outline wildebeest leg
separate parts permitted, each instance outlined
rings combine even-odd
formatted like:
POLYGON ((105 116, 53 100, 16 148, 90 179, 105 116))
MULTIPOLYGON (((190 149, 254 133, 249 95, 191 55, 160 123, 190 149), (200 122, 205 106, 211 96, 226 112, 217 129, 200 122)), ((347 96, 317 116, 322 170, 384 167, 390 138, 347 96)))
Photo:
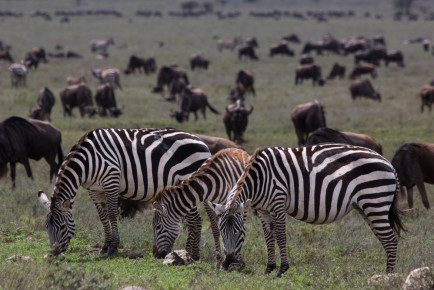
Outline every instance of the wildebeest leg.
POLYGON ((253 96, 256 96, 255 90, 253 86, 252 85, 251 89, 253 96))
POLYGON ((30 166, 29 159, 27 158, 25 158, 22 162, 25 168, 27 175, 27 176, 33 180, 33 177, 32 172, 30 166))
POLYGON ((413 187, 407 187, 407 196, 408 206, 410 209, 413 208, 413 187))
POLYGON ((101 250, 100 249, 100 254, 108 253, 107 252, 109 247, 111 243, 111 235, 110 222, 107 215, 107 201, 104 193, 100 192, 94 192, 90 191, 89 194, 97 210, 100 220, 102 223, 104 231, 105 239, 104 244, 101 250))
POLYGON ((426 209, 430 209, 430 206, 426 191, 425 186, 423 182, 423 181, 421 182, 419 182, 415 185, 417 185, 419 191, 422 198, 423 203, 426 209))
POLYGON ((49 154, 51 155, 45 157, 45 159, 50 166, 50 183, 52 183, 53 178, 56 173, 57 169, 58 171, 58 166, 56 162, 55 161, 56 153, 58 152, 53 152, 53 154, 49 154))
MULTIPOLYGON (((198 119, 198 115, 196 110, 195 112, 193 112, 195 117, 195 121, 199 120, 198 119)), ((203 111, 203 113, 205 119, 205 114, 203 111)))
POLYGON ((12 188, 14 189, 16 185, 15 181, 16 175, 16 163, 11 162, 10 165, 10 169, 11 173, 10 174, 12 182, 12 188))

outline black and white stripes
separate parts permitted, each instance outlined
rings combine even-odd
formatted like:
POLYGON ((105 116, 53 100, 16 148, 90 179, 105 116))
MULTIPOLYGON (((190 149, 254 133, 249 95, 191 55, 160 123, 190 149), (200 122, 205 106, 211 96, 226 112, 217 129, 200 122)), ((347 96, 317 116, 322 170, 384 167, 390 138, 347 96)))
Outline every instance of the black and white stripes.
POLYGON ((26 79, 28 71, 27 67, 23 64, 19 63, 13 63, 9 68, 10 73, 11 85, 12 87, 25 86, 26 86, 26 79))
POLYGON ((118 88, 122 89, 120 82, 120 73, 119 69, 113 68, 110 68, 106 69, 92 69, 92 73, 95 77, 99 79, 102 85, 103 84, 108 83, 114 88, 118 87, 118 88))

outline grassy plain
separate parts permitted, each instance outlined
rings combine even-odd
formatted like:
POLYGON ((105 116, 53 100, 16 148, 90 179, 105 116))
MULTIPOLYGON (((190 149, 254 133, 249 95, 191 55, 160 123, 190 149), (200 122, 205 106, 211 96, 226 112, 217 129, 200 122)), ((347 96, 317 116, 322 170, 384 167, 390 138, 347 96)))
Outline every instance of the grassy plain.
MULTIPOLYGON (((23 18, 1 18, 0 40, 12 46, 11 54, 18 62, 33 46, 41 46, 51 53, 57 43, 84 55, 82 60, 51 59, 29 74, 26 88, 12 89, 9 80, 8 63, 0 63, 0 121, 12 115, 27 117, 30 108, 35 106, 38 91, 45 85, 57 96, 51 122, 62 131, 64 153, 87 131, 100 127, 134 128, 141 127, 175 127, 191 132, 226 137, 221 116, 208 112, 206 121, 200 115, 198 121, 179 124, 169 118, 170 110, 177 106, 150 92, 157 75, 123 75, 121 80, 124 90, 116 92, 117 101, 125 114, 116 119, 105 118, 81 119, 75 110, 75 118, 64 118, 58 94, 66 85, 66 76, 85 74, 93 92, 99 83, 87 73, 91 68, 126 67, 129 55, 154 56, 159 66, 176 63, 185 68, 193 84, 206 92, 212 105, 222 112, 228 103, 227 96, 239 69, 251 71, 256 79, 257 96, 246 99, 254 107, 245 136, 247 140, 245 147, 251 154, 256 147, 275 146, 296 146, 297 142, 289 111, 298 104, 317 99, 326 106, 328 127, 371 135, 383 145, 384 154, 389 160, 401 145, 409 141, 434 143, 433 113, 420 114, 420 100, 417 96, 421 87, 433 78, 434 55, 423 52, 420 44, 404 45, 403 40, 418 37, 433 38, 432 23, 424 20, 395 22, 392 18, 391 1, 338 1, 264 1, 250 2, 234 1, 224 6, 215 2, 215 10, 240 10, 243 16, 222 21, 211 15, 198 18, 180 18, 167 16, 168 10, 179 10, 180 1, 81 1, 81 7, 74 1, 25 0, 21 1, 5 1, 8 10, 25 13, 23 18), (367 36, 384 35, 389 49, 399 49, 404 53, 406 68, 380 66, 378 78, 372 81, 382 94, 383 101, 379 103, 364 99, 352 101, 348 88, 350 80, 335 80, 318 89, 307 82, 299 86, 294 86, 294 75, 302 45, 289 44, 297 53, 296 58, 268 57, 268 47, 280 41, 281 36, 292 32, 297 33, 303 41, 318 40, 328 32, 339 38, 360 35, 367 36), (255 18, 248 16, 249 11, 267 11, 273 9, 305 12, 309 10, 355 10, 355 18, 332 19, 319 24, 314 20, 255 18), (259 61, 239 61, 234 51, 217 52, 214 36, 225 38, 256 36, 259 42, 259 61), (123 13, 122 19, 111 16, 72 16, 69 23, 61 23, 56 15, 51 22, 29 16, 36 8, 53 12, 60 9, 75 10, 81 8, 114 9, 123 13), (98 61, 91 53, 88 44, 91 39, 103 39, 113 36, 117 45, 109 48, 110 58, 98 61), (209 71, 193 72, 188 67, 189 55, 200 51, 212 61, 209 71), (158 9, 164 12, 164 18, 145 18, 134 15, 137 9, 158 9), (362 16, 367 11, 384 14, 382 20, 362 16), (166 43, 163 48, 158 47, 159 41, 166 43)), ((251 214, 247 220, 248 236, 243 251, 247 266, 243 270, 228 272, 214 269, 213 242, 206 217, 203 233, 201 261, 187 267, 168 267, 152 257, 152 232, 150 211, 133 220, 120 221, 121 253, 111 258, 98 255, 94 248, 103 242, 103 232, 95 210, 85 191, 80 189, 73 213, 78 229, 65 256, 49 263, 43 258, 50 248, 44 226, 45 211, 36 198, 37 190, 42 189, 51 194, 52 184, 48 184, 48 167, 45 161, 31 162, 35 181, 27 180, 22 166, 18 165, 16 190, 12 191, 9 179, 0 188, 0 289, 75 288, 89 289, 102 288, 121 288, 132 284, 153 289, 230 288, 245 289, 278 288, 313 289, 399 288, 410 270, 424 266, 434 266, 434 213, 424 209, 417 192, 414 210, 404 218, 408 230, 399 243, 397 277, 384 284, 369 287, 366 280, 374 274, 384 274, 386 257, 383 248, 359 215, 353 212, 342 220, 330 225, 312 226, 288 218, 287 228, 290 270, 280 279, 263 274, 266 264, 266 251, 262 230, 258 219, 251 214), (6 262, 13 255, 31 256, 33 261, 6 262), (130 259, 132 249, 139 250, 142 258, 130 259)), ((353 68, 353 56, 313 56, 326 75, 336 60, 347 65, 347 71, 353 68)), ((176 242, 176 249, 184 248, 185 236, 183 232, 176 242)), ((429 199, 434 203, 433 187, 428 185, 429 199)))

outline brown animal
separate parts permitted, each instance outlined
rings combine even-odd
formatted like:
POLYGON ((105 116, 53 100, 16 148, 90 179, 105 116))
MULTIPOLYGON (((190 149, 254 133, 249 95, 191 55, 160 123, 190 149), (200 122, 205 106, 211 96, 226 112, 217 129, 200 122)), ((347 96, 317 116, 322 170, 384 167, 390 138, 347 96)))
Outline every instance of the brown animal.
POLYGON ((423 114, 424 110, 424 107, 427 106, 429 110, 430 111, 431 111, 431 107, 433 102, 434 102, 434 84, 432 85, 426 85, 422 87, 420 94, 422 103, 421 106, 421 111, 423 114))
POLYGON ((229 93, 229 99, 235 102, 239 99, 243 100, 245 99, 244 97, 246 93, 246 91, 244 87, 241 83, 237 83, 234 88, 231 89, 229 93))
POLYGON ((357 64, 362 61, 378 66, 380 65, 380 61, 386 57, 386 50, 383 48, 374 48, 372 49, 368 49, 361 51, 356 52, 354 56, 355 60, 355 64, 357 64))
POLYGON ((389 62, 396 62, 398 66, 403 67, 405 66, 404 61, 404 57, 401 51, 397 50, 393 51, 387 51, 386 55, 385 56, 385 65, 388 66, 389 62))
POLYGON ((349 88, 351 93, 352 99, 355 100, 357 96, 358 97, 364 97, 372 99, 381 102, 381 97, 380 93, 375 90, 372 85, 368 79, 359 79, 361 80, 356 80, 351 83, 349 88))
POLYGON ((99 86, 95 94, 95 101, 98 109, 99 115, 103 117, 107 116, 107 110, 109 111, 110 117, 117 117, 122 113, 120 109, 118 108, 117 108, 114 90, 111 84, 107 83, 99 86))
POLYGON ((136 73, 136 69, 140 74, 143 71, 147 76, 149 73, 153 73, 157 70, 156 62, 155 58, 152 57, 148 58, 140 57, 134 55, 130 56, 129 61, 127 67, 124 71, 125 74, 136 73))
POLYGON ((6 60, 10 62, 11 63, 13 63, 14 62, 12 57, 9 51, 10 50, 1 50, 0 53, 0 60, 6 60))
POLYGON ((87 113, 91 118, 96 112, 93 106, 92 96, 92 92, 86 84, 81 83, 81 84, 69 86, 60 92, 60 96, 64 113, 64 117, 68 116, 72 117, 72 109, 78 106, 81 117, 83 117, 87 113))
POLYGON ((43 87, 45 88, 41 89, 38 95, 37 104, 38 106, 32 110, 30 117, 31 118, 40 120, 45 121, 51 121, 50 117, 52 108, 54 106, 55 100, 54 94, 47 87, 43 87))
POLYGON ((255 80, 252 74, 243 70, 239 70, 237 74, 236 79, 235 81, 236 85, 241 84, 244 88, 246 92, 249 92, 253 94, 254 97, 256 95, 254 85, 255 80))
POLYGON ((39 160, 43 158, 49 163, 50 169, 50 183, 63 161, 63 154, 61 146, 61 132, 56 128, 47 122, 31 119, 27 120, 20 117, 12 116, 0 123, 0 180, 7 174, 7 164, 10 163, 11 176, 12 182, 12 188, 15 188, 16 168, 16 163, 20 163, 24 165, 28 177, 33 178, 32 172, 30 166, 29 159, 39 160), (56 154, 58 158, 58 163, 55 162, 56 154))
POLYGON ((370 136, 364 134, 360 134, 351 132, 342 132, 329 128, 319 128, 314 131, 308 138, 306 142, 306 146, 324 143, 340 143, 358 146, 365 147, 370 149, 382 155, 382 145, 370 136))
POLYGON ((237 45, 241 44, 242 43, 242 39, 240 37, 236 37, 232 40, 217 39, 217 48, 219 52, 221 52, 225 49, 227 49, 233 51, 237 45))
POLYGON ((270 48, 270 57, 272 57, 275 55, 282 54, 280 55, 294 56, 294 51, 291 50, 288 45, 286 41, 285 41, 278 44, 272 45, 270 48))
POLYGON ((299 62, 301 65, 306 64, 313 64, 314 62, 314 61, 313 57, 309 54, 303 54, 301 57, 299 62))
POLYGON ((345 76, 346 68, 345 66, 341 64, 336 62, 333 66, 331 70, 329 75, 328 75, 327 79, 333 79, 337 77, 338 77, 341 79, 343 79, 345 76))
POLYGON ((302 51, 303 54, 309 53, 313 50, 316 50, 317 54, 318 55, 322 55, 323 45, 324 45, 323 41, 320 41, 316 42, 307 42, 304 47, 302 51))
POLYGON ((364 74, 370 74, 372 78, 376 78, 378 76, 377 71, 374 65, 372 64, 362 63, 360 63, 356 65, 349 77, 349 78, 354 80, 355 79, 360 76, 364 74))
POLYGON ((407 188, 407 199, 409 208, 413 208, 413 187, 416 185, 421 195, 423 204, 428 210, 430 206, 424 183, 434 184, 434 144, 409 142, 400 147, 393 157, 391 162, 397 173, 402 187, 401 193, 405 196, 404 186, 407 188))
POLYGON ((325 111, 323 105, 317 100, 314 101, 298 105, 291 112, 291 118, 293 122, 298 140, 298 145, 300 146, 305 145, 307 139, 309 134, 319 128, 323 128, 327 127, 326 124, 325 111))
POLYGON ((299 43, 301 42, 298 36, 299 35, 293 34, 287 34, 289 35, 285 35, 282 39, 289 42, 299 43))
POLYGON ((258 48, 259 46, 258 42, 256 38, 257 37, 248 37, 245 42, 246 44, 251 46, 255 48, 258 48))
POLYGON ((231 148, 243 149, 240 145, 235 143, 232 141, 225 138, 200 134, 193 134, 195 135, 205 143, 208 147, 210 151, 213 156, 215 154, 222 149, 231 148))
POLYGON ((236 100, 238 101, 234 104, 226 106, 224 115, 223 120, 226 130, 229 139, 233 141, 238 144, 244 143, 245 141, 243 136, 248 124, 248 117, 253 111, 253 105, 250 110, 246 109, 242 100, 236 100))
POLYGON ((71 51, 68 50, 65 55, 67 59, 68 58, 83 58, 83 55, 79 53, 71 51))
POLYGON ((72 76, 68 76, 66 79, 66 81, 68 86, 73 85, 74 85, 82 83, 86 83, 86 81, 85 76, 76 77, 72 76))
POLYGON ((189 84, 189 80, 187 75, 184 69, 181 68, 176 65, 171 65, 173 66, 164 66, 160 68, 157 78, 157 85, 153 88, 153 92, 158 93, 158 92, 162 92, 165 85, 168 86, 171 84, 174 79, 183 79, 185 84, 187 85, 189 84))
POLYGON ((315 86, 315 83, 320 80, 322 76, 321 72, 321 68, 319 65, 315 64, 308 64, 306 65, 301 65, 296 68, 295 79, 295 84, 296 86, 299 82, 300 84, 302 83, 304 79, 312 79, 313 81, 313 86, 315 86))
POLYGON ((203 69, 207 70, 210 63, 210 61, 204 58, 202 54, 200 53, 195 53, 197 54, 192 54, 190 58, 190 67, 193 72, 195 68, 199 68, 199 69, 203 68, 203 69))
POLYGON ((255 50, 253 46, 247 45, 240 45, 238 49, 238 57, 240 61, 242 58, 242 57, 247 58, 254 59, 252 60, 257 60, 259 59, 255 52, 255 50))

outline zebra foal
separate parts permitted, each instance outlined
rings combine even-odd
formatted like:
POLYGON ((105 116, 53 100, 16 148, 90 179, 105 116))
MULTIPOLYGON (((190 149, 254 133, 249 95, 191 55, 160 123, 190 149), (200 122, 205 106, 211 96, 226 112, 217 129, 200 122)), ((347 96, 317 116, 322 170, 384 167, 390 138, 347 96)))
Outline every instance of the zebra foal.
POLYGON ((225 255, 223 265, 225 269, 233 262, 241 260, 241 248, 245 238, 245 216, 249 207, 256 209, 261 220, 267 246, 268 262, 265 273, 269 273, 276 268, 275 247, 276 240, 280 251, 281 265, 277 275, 279 277, 288 270, 289 266, 287 258, 285 224, 287 214, 299 220, 313 224, 322 224, 331 223, 341 218, 353 209, 357 210, 368 224, 386 251, 387 259, 386 273, 393 273, 396 262, 398 240, 397 237, 403 228, 398 207, 399 182, 393 167, 385 158, 367 148, 338 144, 323 144, 314 146, 291 148, 272 147, 256 150, 238 183, 231 189, 225 204, 214 204, 219 220, 219 227, 223 240, 225 255))
POLYGON ((19 63, 14 63, 9 67, 11 83, 11 86, 16 88, 19 86, 26 86, 26 79, 28 71, 27 67, 23 64, 19 63))
POLYGON ((101 84, 109 83, 113 88, 117 87, 122 90, 122 88, 120 84, 120 73, 119 69, 114 68, 110 68, 108 69, 92 69, 91 72, 93 76, 100 80, 101 84))
POLYGON ((96 129, 85 134, 71 150, 59 170, 51 199, 50 201, 42 190, 38 193, 39 199, 48 211, 46 225, 54 255, 65 252, 75 231, 75 226, 72 214, 72 209, 79 186, 87 189, 91 198, 95 205, 104 229, 105 241, 101 253, 106 253, 110 255, 116 253, 120 241, 117 228, 118 206, 118 198, 149 202, 158 190, 168 185, 172 185, 191 176, 202 164, 211 155, 207 146, 197 137, 188 133, 172 129, 96 129))
POLYGON ((214 212, 209 206, 207 202, 215 202, 219 203, 225 201, 227 196, 228 190, 234 186, 244 170, 250 155, 241 149, 229 148, 220 151, 205 161, 203 165, 188 179, 183 181, 181 184, 167 187, 159 191, 152 200, 152 204, 154 209, 153 214, 154 244, 153 253, 155 258, 164 258, 172 249, 175 241, 180 231, 180 222, 183 217, 187 217, 186 222, 189 229, 188 234, 192 233, 191 243, 187 245, 186 250, 197 261, 200 257, 200 242, 201 236, 202 220, 197 210, 197 204, 202 201, 207 214, 211 222, 211 226, 216 250, 216 266, 219 267, 221 263, 221 251, 219 239, 220 235, 218 228, 216 216, 214 212))

